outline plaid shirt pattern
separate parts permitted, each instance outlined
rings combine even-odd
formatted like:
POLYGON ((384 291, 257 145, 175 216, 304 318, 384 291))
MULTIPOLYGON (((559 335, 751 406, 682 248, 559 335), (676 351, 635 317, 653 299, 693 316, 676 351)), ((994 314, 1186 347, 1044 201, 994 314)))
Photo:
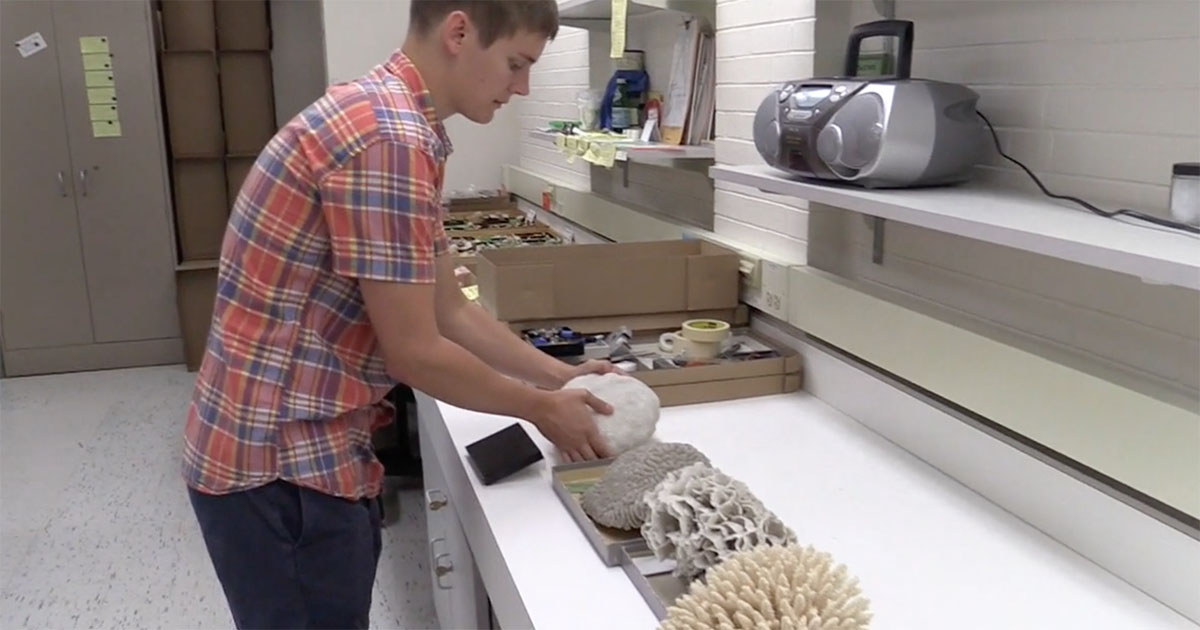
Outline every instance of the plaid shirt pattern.
POLYGON ((418 70, 400 51, 357 81, 332 86, 325 95, 287 124, 265 147, 243 184, 223 238, 213 319, 184 431, 183 475, 190 486, 204 493, 221 494, 255 487, 280 479, 351 500, 378 495, 384 471, 372 452, 371 432, 391 421, 393 409, 383 399, 395 383, 388 375, 358 287, 358 279, 433 284, 436 257, 449 249, 442 223, 441 186, 451 146, 418 70))

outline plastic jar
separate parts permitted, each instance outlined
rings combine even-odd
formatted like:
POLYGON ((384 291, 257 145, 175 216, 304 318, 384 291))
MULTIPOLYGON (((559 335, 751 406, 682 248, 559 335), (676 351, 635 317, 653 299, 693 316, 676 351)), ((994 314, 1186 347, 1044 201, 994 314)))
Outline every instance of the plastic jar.
POLYGON ((1171 214, 1174 220, 1188 224, 1200 226, 1200 163, 1194 162, 1174 163, 1170 189, 1170 200, 1169 205, 1171 214))

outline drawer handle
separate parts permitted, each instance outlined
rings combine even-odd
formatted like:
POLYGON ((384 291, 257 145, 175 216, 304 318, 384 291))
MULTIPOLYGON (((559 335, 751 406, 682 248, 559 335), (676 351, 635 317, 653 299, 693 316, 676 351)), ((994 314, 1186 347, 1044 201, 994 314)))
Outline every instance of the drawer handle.
POLYGON ((66 198, 64 197, 68 197, 68 193, 65 180, 64 174, 61 170, 57 172, 57 179, 59 188, 60 196, 66 198))
POLYGON ((82 196, 88 196, 88 175, 86 169, 80 169, 79 174, 82 192, 82 196))
POLYGON ((425 494, 426 496, 428 508, 432 511, 437 511, 447 506, 448 504, 448 500, 442 491, 434 489, 435 490, 427 490, 425 494), (435 494, 442 498, 434 498, 435 494))
POLYGON ((443 564, 443 559, 449 560, 449 553, 444 553, 436 556, 434 569, 435 573, 438 578, 438 587, 444 589, 448 589, 451 587, 442 585, 440 578, 453 572, 454 568, 452 563, 448 561, 443 564))

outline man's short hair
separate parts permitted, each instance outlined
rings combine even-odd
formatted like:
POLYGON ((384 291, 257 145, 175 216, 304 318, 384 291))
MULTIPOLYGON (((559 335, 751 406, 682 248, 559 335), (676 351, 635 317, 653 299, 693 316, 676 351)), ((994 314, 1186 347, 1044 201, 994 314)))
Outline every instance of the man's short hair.
POLYGON ((497 39, 514 36, 521 30, 542 35, 551 40, 555 39, 558 29, 558 9, 556 0, 411 0, 410 25, 420 35, 426 34, 451 12, 460 10, 466 13, 479 31, 481 45, 485 48, 490 47, 497 39))

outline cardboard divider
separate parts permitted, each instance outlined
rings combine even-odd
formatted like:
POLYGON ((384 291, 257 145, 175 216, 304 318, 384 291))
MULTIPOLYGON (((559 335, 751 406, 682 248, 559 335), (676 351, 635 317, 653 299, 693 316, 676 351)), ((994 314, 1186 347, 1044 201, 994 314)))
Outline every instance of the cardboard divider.
POLYGON ((227 206, 231 212, 246 177, 251 169, 254 165, 256 158, 229 157, 225 159, 227 179, 227 206))
POLYGON ((269 52, 220 52, 221 113, 225 131, 225 151, 231 155, 257 155, 270 140, 277 130, 275 118, 271 61, 269 52))
POLYGON ((172 156, 176 158, 193 158, 200 157, 219 158, 225 154, 225 142, 222 121, 222 109, 217 60, 213 52, 185 52, 165 51, 162 56, 162 78, 169 138, 172 156))
POLYGON ((271 49, 271 32, 269 20, 268 5, 266 0, 215 0, 215 17, 217 46, 224 51, 266 51, 271 49))
POLYGON ((161 0, 161 19, 163 35, 163 48, 167 51, 211 51, 217 48, 215 7, 212 0, 161 0))
POLYGON ((174 161, 174 208, 181 258, 183 262, 218 258, 229 214, 225 196, 226 176, 222 161, 218 159, 187 159, 174 161))
POLYGON ((212 268, 181 271, 176 273, 178 307, 187 369, 192 372, 198 369, 203 358, 215 305, 217 282, 217 268, 212 268))

